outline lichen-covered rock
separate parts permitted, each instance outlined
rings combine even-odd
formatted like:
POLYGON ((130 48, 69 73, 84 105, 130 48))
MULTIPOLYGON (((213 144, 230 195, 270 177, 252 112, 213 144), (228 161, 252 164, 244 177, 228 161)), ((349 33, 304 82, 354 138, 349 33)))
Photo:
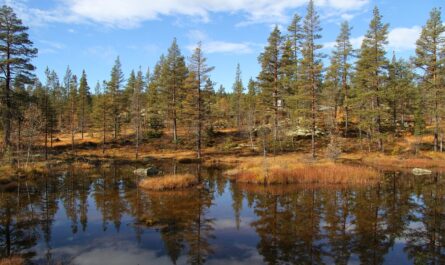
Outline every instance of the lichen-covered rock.
POLYGON ((160 172, 160 170, 153 166, 150 166, 146 168, 140 168, 133 171, 134 174, 142 176, 151 176, 158 175, 160 172))
POLYGON ((432 171, 427 169, 418 168, 414 168, 413 170, 412 168, 412 173, 415 175, 428 175, 432 174, 432 171))

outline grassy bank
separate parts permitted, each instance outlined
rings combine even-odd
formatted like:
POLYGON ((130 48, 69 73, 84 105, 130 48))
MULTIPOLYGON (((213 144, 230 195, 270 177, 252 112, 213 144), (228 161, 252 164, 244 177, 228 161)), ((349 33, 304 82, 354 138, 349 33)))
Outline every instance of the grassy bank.
POLYGON ((369 167, 348 165, 344 164, 338 164, 327 161, 312 162, 304 161, 297 156, 287 155, 283 155, 266 159, 259 157, 245 159, 241 162, 233 169, 226 171, 226 175, 233 179, 236 182, 268 185, 281 184, 324 184, 328 185, 333 184, 358 184, 362 185, 375 183, 379 181, 380 177, 379 172, 369 167))
POLYGON ((198 181, 197 177, 190 174, 180 174, 182 175, 176 174, 178 175, 166 175, 159 177, 147 178, 140 181, 139 186, 144 189, 148 190, 157 191, 169 190, 182 189, 190 187, 196 185, 198 181))

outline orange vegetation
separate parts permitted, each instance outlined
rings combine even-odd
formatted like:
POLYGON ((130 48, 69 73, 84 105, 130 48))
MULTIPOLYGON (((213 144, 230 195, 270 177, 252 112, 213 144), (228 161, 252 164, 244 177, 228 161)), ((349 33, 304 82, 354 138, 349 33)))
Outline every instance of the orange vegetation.
POLYGON ((406 157, 386 155, 380 153, 362 154, 357 153, 348 155, 343 155, 342 158, 355 161, 367 165, 380 168, 397 169, 411 169, 416 167, 421 168, 433 169, 440 170, 445 170, 445 153, 429 152, 423 152, 417 156, 412 156, 406 157))
POLYGON ((198 181, 197 177, 190 174, 180 174, 176 175, 167 175, 160 177, 147 178, 140 181, 139 186, 144 189, 149 190, 153 190, 157 191, 168 190, 181 189, 196 185, 198 181))
POLYGON ((378 182, 380 178, 380 174, 375 170, 367 167, 338 164, 332 162, 326 161, 308 163, 299 161, 296 157, 288 156, 279 156, 265 160, 259 157, 248 159, 242 162, 234 169, 227 171, 226 174, 237 182, 244 183, 264 184, 268 185, 279 184, 347 184, 370 184, 378 182))
POLYGON ((0 265, 20 265, 24 264, 24 262, 23 258, 19 257, 9 257, 11 258, 6 258, 0 259, 0 265))

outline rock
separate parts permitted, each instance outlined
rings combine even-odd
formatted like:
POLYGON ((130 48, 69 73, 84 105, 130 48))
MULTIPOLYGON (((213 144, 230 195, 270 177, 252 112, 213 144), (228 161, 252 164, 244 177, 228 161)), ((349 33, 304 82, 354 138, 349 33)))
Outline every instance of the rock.
POLYGON ((428 175, 432 174, 432 171, 427 169, 418 168, 414 168, 413 170, 412 168, 412 173, 415 175, 419 176, 420 175, 428 175))
POLYGON ((146 168, 141 168, 134 170, 134 174, 142 176, 151 176, 158 175, 160 172, 157 168, 153 166, 150 166, 146 168))
MULTIPOLYGON (((285 132, 286 136, 291 137, 311 137, 312 135, 312 131, 310 128, 306 128, 298 126, 297 126, 293 129, 289 130, 285 132)), ((318 128, 316 128, 315 133, 316 137, 317 136, 323 135, 323 132, 318 128)))

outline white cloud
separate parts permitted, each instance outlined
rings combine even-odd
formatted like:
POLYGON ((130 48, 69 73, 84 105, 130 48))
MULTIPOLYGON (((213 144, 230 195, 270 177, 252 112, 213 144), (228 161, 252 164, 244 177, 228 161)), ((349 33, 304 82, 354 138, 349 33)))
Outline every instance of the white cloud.
POLYGON ((196 47, 196 43, 201 42, 203 51, 208 54, 217 53, 247 54, 254 52, 254 47, 259 45, 254 43, 248 42, 230 42, 226 41, 214 40, 207 36, 203 31, 196 30, 189 31, 188 37, 192 44, 188 45, 187 48, 191 53, 196 47))
MULTIPOLYGON (((388 42, 387 49, 401 52, 399 51, 406 51, 415 50, 416 42, 420 35, 421 31, 421 27, 417 26, 414 26, 410 28, 398 27, 400 28, 395 28, 389 31, 388 36, 388 42)), ((355 49, 359 49, 365 36, 358 36, 360 37, 351 38, 351 43, 355 49)), ((336 42, 328 42, 324 44, 324 48, 329 49, 334 49, 336 42)))
POLYGON ((39 54, 50 54, 59 53, 57 52, 65 48, 65 45, 61 43, 53 41, 43 40, 41 40, 37 42, 41 45, 39 45, 39 54))
MULTIPOLYGON (((125 28, 138 27, 143 21, 158 19, 163 16, 178 15, 183 15, 197 17, 204 21, 208 21, 211 13, 221 12, 234 13, 241 13, 245 15, 245 24, 262 22, 267 23, 280 23, 288 20, 287 14, 290 10, 307 5, 307 0, 191 0, 187 1, 181 0, 163 0, 159 1, 141 0, 59 0, 58 5, 51 10, 31 9, 26 7, 26 0, 3 0, 7 3, 20 8, 22 17, 26 20, 34 20, 35 24, 47 22, 56 22, 77 23, 92 22, 115 27, 125 28)), ((316 0, 315 4, 327 10, 336 10, 340 12, 344 12, 361 9, 368 4, 370 0, 316 0)))
POLYGON ((421 31, 421 27, 417 26, 414 26, 410 28, 395 28, 390 31, 388 35, 388 48, 393 49, 396 51, 402 51, 411 50, 415 49, 416 42, 420 35, 421 31))

